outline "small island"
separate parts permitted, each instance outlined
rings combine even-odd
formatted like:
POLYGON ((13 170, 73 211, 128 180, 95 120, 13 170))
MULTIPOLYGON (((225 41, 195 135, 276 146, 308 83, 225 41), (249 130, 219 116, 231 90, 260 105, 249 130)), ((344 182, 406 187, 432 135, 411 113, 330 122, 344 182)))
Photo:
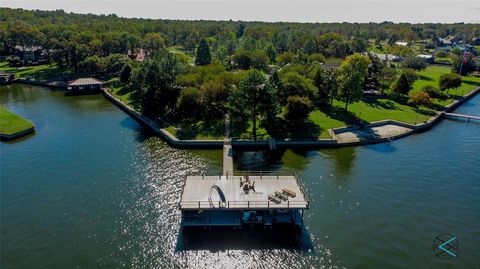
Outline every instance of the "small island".
POLYGON ((5 107, 0 107, 0 140, 6 140, 4 141, 16 139, 22 137, 35 131, 34 125, 29 121, 9 111, 5 107))

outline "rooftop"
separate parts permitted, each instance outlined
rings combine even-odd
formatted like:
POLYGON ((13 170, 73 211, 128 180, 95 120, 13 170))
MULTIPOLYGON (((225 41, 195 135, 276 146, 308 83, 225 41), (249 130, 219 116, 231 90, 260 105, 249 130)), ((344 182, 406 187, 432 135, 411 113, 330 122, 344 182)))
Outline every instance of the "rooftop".
POLYGON ((270 208, 281 209, 287 208, 304 209, 309 208, 309 203, 306 195, 296 175, 286 175, 267 173, 253 173, 248 175, 250 182, 254 181, 255 191, 245 192, 241 186, 240 181, 246 179, 247 174, 243 175, 211 176, 187 176, 185 182, 180 202, 180 209, 184 210, 193 209, 259 209, 266 209, 270 208), (279 203, 269 200, 268 195, 275 196, 275 192, 282 192, 283 188, 295 193, 295 197, 289 196, 287 200, 283 200, 279 203))
POLYGON ((78 78, 80 79, 73 80, 68 82, 68 85, 71 86, 76 86, 93 85, 99 85, 103 84, 103 82, 94 78, 78 78))

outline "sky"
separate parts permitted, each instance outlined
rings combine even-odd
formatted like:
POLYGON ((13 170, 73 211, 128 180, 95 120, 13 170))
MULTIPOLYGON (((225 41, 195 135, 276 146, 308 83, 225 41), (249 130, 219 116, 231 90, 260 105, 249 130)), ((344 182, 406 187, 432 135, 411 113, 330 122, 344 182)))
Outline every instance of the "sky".
POLYGON ((419 23, 433 22, 448 23, 460 22, 471 23, 480 23, 480 0, 378 0, 301 0, 297 1, 287 0, 212 0, 208 1, 200 0, 142 0, 136 1, 128 0, 0 0, 0 7, 49 10, 62 9, 68 12, 102 14, 116 14, 122 17, 128 17, 160 19, 209 20, 228 20, 261 21, 275 22, 279 21, 298 22, 380 22, 385 21, 419 23))

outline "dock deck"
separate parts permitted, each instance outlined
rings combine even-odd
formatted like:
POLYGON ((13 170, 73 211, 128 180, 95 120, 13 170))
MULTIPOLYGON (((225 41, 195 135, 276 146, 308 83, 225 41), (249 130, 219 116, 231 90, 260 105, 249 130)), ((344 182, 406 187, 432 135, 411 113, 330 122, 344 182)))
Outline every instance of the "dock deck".
POLYGON ((241 187, 240 182, 241 179, 245 180, 245 175, 230 175, 228 174, 224 176, 187 176, 181 197, 180 206, 180 210, 211 209, 306 209, 310 206, 307 197, 296 175, 257 174, 253 174, 248 175, 250 181, 255 181, 255 191, 250 190, 247 194, 241 187), (289 197, 288 200, 277 203, 269 200, 268 195, 273 195, 277 191, 281 193, 282 189, 287 189, 295 193, 295 197, 289 197))

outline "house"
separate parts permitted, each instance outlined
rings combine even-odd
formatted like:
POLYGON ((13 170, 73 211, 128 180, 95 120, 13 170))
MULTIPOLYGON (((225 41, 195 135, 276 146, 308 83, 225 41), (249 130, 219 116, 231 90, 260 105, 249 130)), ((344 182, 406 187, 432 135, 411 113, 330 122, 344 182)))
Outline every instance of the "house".
POLYGON ((410 43, 408 42, 399 41, 394 43, 396 44, 394 45, 402 46, 406 46, 406 47, 410 46, 410 43))
POLYGON ((417 57, 425 60, 427 63, 432 64, 435 62, 434 56, 429 54, 420 54, 415 57, 417 57))
POLYGON ((101 88, 102 88, 103 82, 94 78, 78 78, 80 79, 73 80, 68 82, 67 91, 67 95, 85 94, 94 93, 100 92, 101 88))
POLYGON ((29 46, 25 47, 20 45, 16 45, 14 49, 15 51, 15 55, 19 57, 20 57, 20 59, 24 61, 39 62, 44 60, 44 56, 43 49, 41 46, 29 46))
POLYGON ((375 54, 379 59, 383 61, 388 61, 399 62, 403 59, 400 56, 391 54, 388 54, 388 57, 387 54, 376 54, 375 52, 375 54))

